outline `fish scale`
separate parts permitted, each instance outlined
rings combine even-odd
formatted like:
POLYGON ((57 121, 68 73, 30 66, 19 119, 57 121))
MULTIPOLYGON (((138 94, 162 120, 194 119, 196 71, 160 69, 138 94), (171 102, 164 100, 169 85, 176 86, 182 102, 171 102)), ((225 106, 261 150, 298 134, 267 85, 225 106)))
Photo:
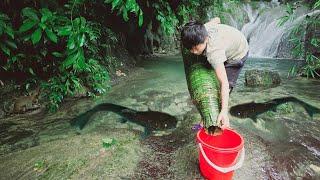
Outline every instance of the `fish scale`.
POLYGON ((200 56, 194 55, 187 50, 182 47, 182 53, 187 84, 190 95, 196 107, 200 113, 204 126, 207 130, 211 126, 219 126, 216 120, 219 113, 221 109, 220 96, 220 86, 216 76, 214 70, 207 60, 205 56, 200 56))

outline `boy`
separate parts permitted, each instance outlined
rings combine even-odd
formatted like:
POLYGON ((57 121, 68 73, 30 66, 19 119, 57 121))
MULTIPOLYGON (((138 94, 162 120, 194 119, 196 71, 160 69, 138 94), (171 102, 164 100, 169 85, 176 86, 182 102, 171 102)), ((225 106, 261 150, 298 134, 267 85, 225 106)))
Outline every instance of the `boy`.
POLYGON ((248 43, 244 35, 237 29, 227 25, 220 24, 220 18, 215 18, 205 24, 199 23, 201 22, 192 21, 186 24, 181 31, 181 39, 183 46, 189 50, 193 54, 206 56, 208 61, 214 69, 221 88, 221 111, 217 118, 217 122, 223 126, 221 128, 230 127, 228 113, 228 107, 229 95, 235 86, 239 74, 248 56, 248 52, 249 48, 248 43))

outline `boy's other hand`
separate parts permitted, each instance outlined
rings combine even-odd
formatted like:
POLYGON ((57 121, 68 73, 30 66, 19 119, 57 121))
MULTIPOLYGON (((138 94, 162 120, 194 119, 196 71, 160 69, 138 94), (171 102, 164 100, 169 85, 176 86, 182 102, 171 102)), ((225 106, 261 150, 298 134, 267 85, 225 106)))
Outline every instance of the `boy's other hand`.
POLYGON ((230 125, 229 121, 228 112, 226 111, 221 111, 218 116, 217 121, 219 125, 222 129, 224 129, 228 127, 230 127, 230 125))

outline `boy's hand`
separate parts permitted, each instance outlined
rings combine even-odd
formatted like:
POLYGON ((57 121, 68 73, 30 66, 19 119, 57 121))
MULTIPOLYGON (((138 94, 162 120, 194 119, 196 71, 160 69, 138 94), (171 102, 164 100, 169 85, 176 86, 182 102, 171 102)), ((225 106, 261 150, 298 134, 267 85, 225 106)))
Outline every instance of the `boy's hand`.
POLYGON ((219 126, 223 129, 229 127, 230 127, 229 119, 228 114, 228 112, 226 111, 221 111, 219 115, 218 116, 217 121, 219 126))

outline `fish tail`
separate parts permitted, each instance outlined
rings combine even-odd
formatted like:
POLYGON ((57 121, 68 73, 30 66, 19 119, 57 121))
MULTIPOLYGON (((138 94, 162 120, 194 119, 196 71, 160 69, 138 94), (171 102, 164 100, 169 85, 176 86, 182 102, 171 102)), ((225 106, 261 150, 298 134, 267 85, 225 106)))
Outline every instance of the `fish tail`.
POLYGON ((306 104, 309 105, 305 107, 307 108, 305 108, 307 112, 310 117, 313 117, 314 114, 316 114, 320 113, 320 109, 313 106, 306 104))
POLYGON ((295 97, 286 97, 286 99, 285 97, 286 101, 299 102, 297 103, 301 104, 311 118, 312 118, 314 114, 320 113, 320 109, 309 104, 295 97))
MULTIPOLYGON (((97 112, 102 111, 110 111, 120 115, 121 116, 125 117, 125 112, 131 112, 131 113, 136 112, 132 110, 132 112, 128 108, 118 105, 116 105, 108 103, 102 103, 87 111, 83 113, 71 120, 70 125, 80 130, 82 130, 86 125, 89 121, 92 116, 97 112)), ((124 122, 128 120, 125 118, 121 121, 124 122)))
POLYGON ((82 130, 86 125, 89 121, 92 115, 101 109, 99 108, 101 107, 96 108, 96 107, 92 109, 83 113, 71 120, 70 125, 80 130, 82 130))
POLYGON ((70 122, 71 126, 75 127, 81 130, 83 129, 90 119, 90 118, 95 112, 91 110, 88 111, 81 114, 75 118, 70 122))
POLYGON ((301 102, 301 104, 304 108, 310 117, 313 117, 314 114, 320 113, 320 109, 309 104, 304 102, 301 102))

